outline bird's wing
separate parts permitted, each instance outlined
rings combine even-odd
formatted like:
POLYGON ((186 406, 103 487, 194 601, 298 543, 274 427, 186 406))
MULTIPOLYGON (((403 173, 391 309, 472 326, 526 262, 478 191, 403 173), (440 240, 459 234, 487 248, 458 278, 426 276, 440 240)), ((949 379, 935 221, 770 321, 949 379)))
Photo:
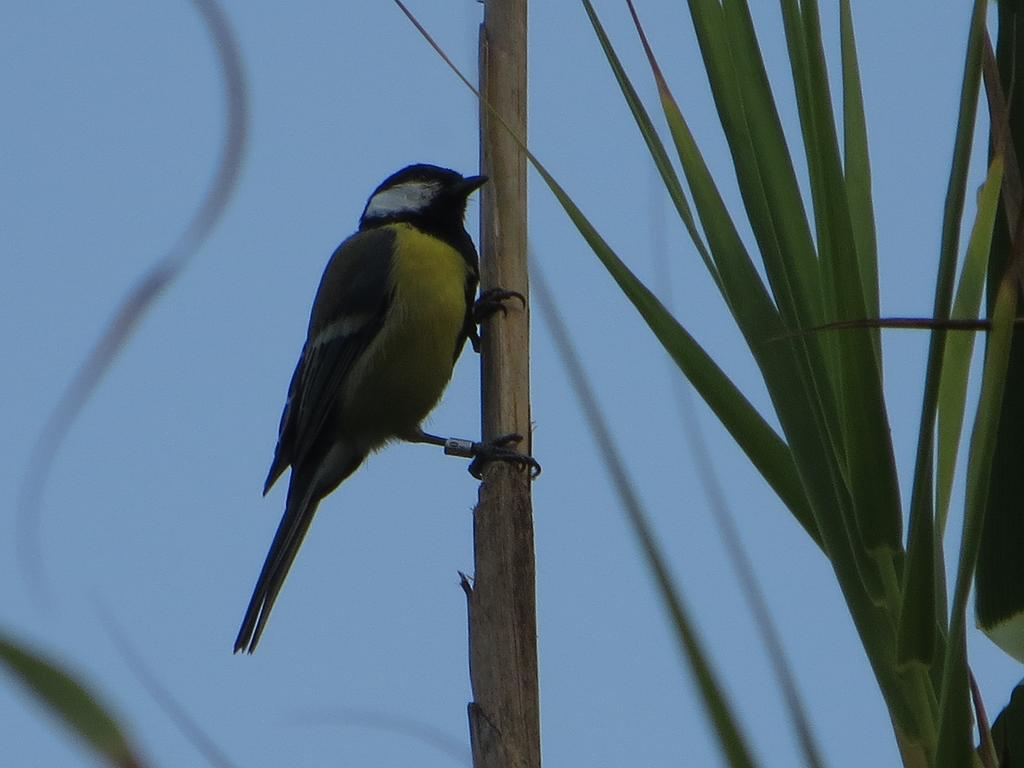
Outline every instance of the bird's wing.
POLYGON ((474 244, 468 233, 463 228, 461 232, 449 233, 449 242, 460 254, 466 263, 466 272, 464 289, 465 293, 466 310, 462 328, 456 340, 453 363, 457 361, 461 353, 466 339, 470 340, 474 351, 479 352, 480 339, 477 323, 474 317, 474 303, 479 282, 479 258, 474 244))
POLYGON ((281 420, 277 447, 264 489, 265 493, 289 465, 301 464, 322 430, 351 367, 381 329, 392 300, 389 279, 395 234, 388 226, 354 234, 336 249, 325 271, 313 305, 307 339, 289 387, 288 397, 281 420))

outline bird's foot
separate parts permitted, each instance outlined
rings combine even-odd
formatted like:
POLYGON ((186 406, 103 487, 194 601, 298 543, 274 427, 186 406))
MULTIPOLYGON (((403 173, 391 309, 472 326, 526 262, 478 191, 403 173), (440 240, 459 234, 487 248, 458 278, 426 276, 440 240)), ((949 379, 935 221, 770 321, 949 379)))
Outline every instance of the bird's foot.
MULTIPOLYGON (((482 292, 470 312, 474 324, 478 325, 500 311, 506 317, 508 313, 507 301, 511 299, 518 299, 525 310, 526 304, 525 296, 520 292, 498 288, 492 288, 482 292)), ((470 337, 474 351, 479 352, 479 346, 480 342, 479 335, 474 327, 470 337)))
POLYGON ((472 312, 473 320, 478 324, 500 311, 503 315, 507 315, 508 309, 506 302, 511 299, 518 299, 525 310, 526 304, 525 296, 520 292, 498 288, 492 288, 482 292, 473 306, 472 312))
POLYGON ((469 466, 469 473, 481 481, 484 467, 492 461, 502 461, 511 463, 520 468, 528 471, 531 479, 538 477, 541 472, 540 464, 532 457, 517 451, 507 446, 520 442, 524 438, 518 434, 507 434, 486 442, 474 442, 455 438, 445 441, 445 454, 473 458, 469 466))

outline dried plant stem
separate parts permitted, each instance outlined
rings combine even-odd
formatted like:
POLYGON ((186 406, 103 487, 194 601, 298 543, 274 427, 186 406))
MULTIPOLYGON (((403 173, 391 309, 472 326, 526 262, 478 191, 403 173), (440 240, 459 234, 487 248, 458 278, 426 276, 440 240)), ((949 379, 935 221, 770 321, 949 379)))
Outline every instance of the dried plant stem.
MULTIPOLYGON (((474 768, 540 768, 539 690, 537 660, 534 543, 529 473, 509 464, 497 462, 487 467, 474 516, 475 577, 472 586, 464 579, 469 611, 470 672, 474 701, 468 706, 474 768)), ((482 169, 492 180, 482 191, 481 288, 499 287, 529 296, 526 257, 526 157, 503 125, 482 105, 481 110, 482 169)), ((487 321, 482 344, 482 421, 485 440, 512 432, 525 436, 518 449, 530 453, 529 348, 529 311, 513 300, 506 315, 500 312, 487 321)), ((526 0, 486 0, 480 39, 480 85, 483 97, 519 137, 527 136, 526 0)))

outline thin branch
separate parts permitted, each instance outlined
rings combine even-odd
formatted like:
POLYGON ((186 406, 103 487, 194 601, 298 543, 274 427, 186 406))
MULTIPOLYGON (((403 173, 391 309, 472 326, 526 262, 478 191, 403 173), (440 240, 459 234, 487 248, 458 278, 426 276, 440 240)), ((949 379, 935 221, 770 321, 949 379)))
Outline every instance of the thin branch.
POLYGON ((64 391, 44 425, 33 447, 19 495, 17 511, 17 548, 22 570, 39 603, 50 602, 39 536, 42 497, 57 454, 79 414, 156 300, 183 271, 223 214, 237 184, 248 132, 248 96, 241 55, 231 27, 216 0, 193 0, 214 43, 226 88, 227 125, 217 172, 206 194, 191 220, 170 248, 129 293, 64 391))
POLYGON ((232 762, 209 735, 159 680, 148 664, 141 657, 128 640, 121 626, 101 603, 97 609, 101 621, 123 660, 151 697, 209 764, 218 768, 237 768, 237 764, 232 762))

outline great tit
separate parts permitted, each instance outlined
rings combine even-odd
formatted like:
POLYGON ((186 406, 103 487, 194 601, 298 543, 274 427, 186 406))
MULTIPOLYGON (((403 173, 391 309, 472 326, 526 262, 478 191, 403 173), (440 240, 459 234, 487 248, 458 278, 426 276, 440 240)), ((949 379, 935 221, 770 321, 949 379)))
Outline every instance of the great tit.
MULTIPOLYGON (((514 435, 489 444, 443 439, 423 432, 420 424, 438 402, 467 339, 477 340, 474 298, 478 283, 478 254, 463 222, 468 196, 487 181, 486 176, 464 176, 449 169, 422 164, 405 167, 384 180, 370 196, 359 221, 358 231, 339 245, 327 265, 313 303, 307 336, 288 389, 273 461, 263 491, 265 495, 289 465, 291 472, 285 510, 260 574, 233 649, 254 652, 270 612, 321 501, 357 469, 370 453, 393 439, 446 445, 446 452, 485 459, 508 459, 537 471, 536 462, 507 448, 514 435)), ((500 300, 517 294, 498 290, 485 298, 500 300)))

